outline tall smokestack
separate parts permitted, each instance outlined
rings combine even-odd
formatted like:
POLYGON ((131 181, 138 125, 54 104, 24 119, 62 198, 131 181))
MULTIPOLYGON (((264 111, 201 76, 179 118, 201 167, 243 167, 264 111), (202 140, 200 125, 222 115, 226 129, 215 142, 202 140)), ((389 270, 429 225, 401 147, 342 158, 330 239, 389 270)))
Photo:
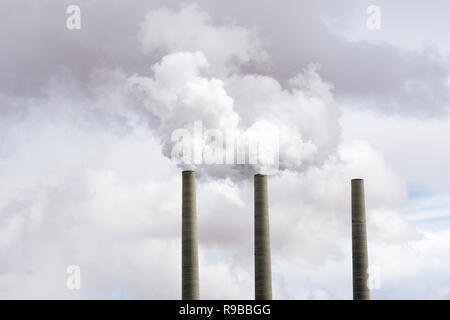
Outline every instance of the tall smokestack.
POLYGON ((352 249, 353 271, 353 300, 370 300, 370 294, 368 286, 368 255, 367 246, 366 223, 364 187, 364 179, 351 179, 352 217, 352 249))
POLYGON ((182 300, 199 300, 199 282, 198 259, 197 228, 196 205, 195 176, 195 171, 183 171, 182 174, 182 300))
POLYGON ((271 269, 270 246, 269 219, 267 185, 267 175, 256 174, 254 177, 254 206, 255 210, 254 233, 254 244, 255 266, 255 300, 272 300, 272 294, 271 269))

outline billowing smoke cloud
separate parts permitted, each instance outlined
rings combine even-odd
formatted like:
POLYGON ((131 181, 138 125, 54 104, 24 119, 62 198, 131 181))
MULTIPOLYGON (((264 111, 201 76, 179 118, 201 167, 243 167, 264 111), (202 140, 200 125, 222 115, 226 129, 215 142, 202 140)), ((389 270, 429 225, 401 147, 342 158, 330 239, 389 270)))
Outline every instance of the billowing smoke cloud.
POLYGON ((165 155, 177 159, 185 167, 201 167, 201 172, 216 176, 232 176, 241 175, 250 169, 254 172, 273 173, 278 169, 299 171, 311 165, 320 165, 334 149, 339 139, 338 111, 333 101, 332 86, 321 79, 316 65, 310 65, 291 79, 285 88, 273 77, 254 74, 245 74, 240 67, 249 63, 262 64, 267 63, 267 57, 255 33, 237 26, 214 26, 207 14, 192 4, 177 11, 161 9, 149 13, 142 26, 142 46, 147 51, 163 53, 161 60, 152 66, 153 77, 132 76, 129 82, 146 94, 145 105, 161 122, 155 129, 163 144, 165 155), (174 153, 174 146, 182 142, 182 154, 174 153), (200 133, 196 135, 196 124, 201 126, 200 133), (190 131, 192 138, 186 143, 186 136, 190 131), (237 165, 225 168, 221 164, 237 165))

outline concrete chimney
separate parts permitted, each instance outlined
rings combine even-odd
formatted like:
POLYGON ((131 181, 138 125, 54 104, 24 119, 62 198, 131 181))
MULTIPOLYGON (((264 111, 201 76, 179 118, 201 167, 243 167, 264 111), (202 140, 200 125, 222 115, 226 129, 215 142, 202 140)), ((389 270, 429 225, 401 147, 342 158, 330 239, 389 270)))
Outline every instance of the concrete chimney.
POLYGON ((183 171, 182 174, 182 300, 199 300, 199 282, 198 259, 197 221, 196 211, 195 171, 183 171))
POLYGON ((270 247, 269 219, 267 184, 267 175, 256 174, 254 177, 254 206, 255 210, 254 233, 254 244, 255 266, 255 300, 272 300, 271 266, 270 247))
POLYGON ((368 286, 368 255, 367 246, 366 223, 364 187, 364 179, 352 179, 351 184, 352 232, 352 251, 353 273, 353 300, 370 300, 370 294, 368 286))

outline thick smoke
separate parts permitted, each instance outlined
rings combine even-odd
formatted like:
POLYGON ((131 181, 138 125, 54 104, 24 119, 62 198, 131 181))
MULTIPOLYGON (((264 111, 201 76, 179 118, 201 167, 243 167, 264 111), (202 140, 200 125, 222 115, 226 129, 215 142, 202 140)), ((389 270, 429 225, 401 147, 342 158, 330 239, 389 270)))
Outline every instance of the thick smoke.
POLYGON ((160 121, 155 130, 162 142, 165 155, 177 160, 184 168, 196 168, 212 176, 234 176, 245 175, 248 171, 272 174, 280 170, 300 171, 309 166, 320 165, 334 149, 339 139, 338 111, 333 101, 332 86, 321 79, 317 65, 309 65, 284 86, 272 77, 256 74, 245 74, 242 67, 251 64, 263 70, 268 63, 268 58, 256 33, 236 26, 214 26, 206 13, 193 5, 174 11, 165 8, 153 11, 147 15, 141 31, 142 47, 149 52, 160 52, 162 56, 159 62, 151 67, 153 75, 148 77, 134 75, 129 82, 146 96, 145 105, 160 121), (188 140, 185 133, 191 133, 188 140))

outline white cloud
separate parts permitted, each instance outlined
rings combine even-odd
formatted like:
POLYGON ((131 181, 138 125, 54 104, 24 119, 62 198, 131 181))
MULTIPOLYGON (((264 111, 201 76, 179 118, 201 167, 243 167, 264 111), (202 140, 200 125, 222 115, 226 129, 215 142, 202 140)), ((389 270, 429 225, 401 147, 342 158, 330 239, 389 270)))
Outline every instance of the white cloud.
POLYGON ((233 63, 243 64, 251 62, 264 62, 267 58, 267 53, 263 50, 259 39, 256 32, 236 25, 231 25, 217 26, 213 24, 210 16, 196 5, 191 4, 182 7, 179 11, 174 11, 163 7, 152 11, 147 14, 141 28, 141 43, 145 51, 153 51, 158 50, 168 53, 188 51, 202 51, 211 63, 213 71, 226 75, 230 70, 233 63))
POLYGON ((420 193, 435 192, 446 192, 450 185, 447 167, 450 160, 450 155, 447 151, 446 146, 450 145, 450 118, 446 116, 434 119, 418 119, 407 117, 387 117, 367 112, 357 112, 345 111, 341 120, 343 131, 343 141, 350 141, 357 138, 366 140, 382 153, 393 167, 404 179, 410 188, 420 193))

